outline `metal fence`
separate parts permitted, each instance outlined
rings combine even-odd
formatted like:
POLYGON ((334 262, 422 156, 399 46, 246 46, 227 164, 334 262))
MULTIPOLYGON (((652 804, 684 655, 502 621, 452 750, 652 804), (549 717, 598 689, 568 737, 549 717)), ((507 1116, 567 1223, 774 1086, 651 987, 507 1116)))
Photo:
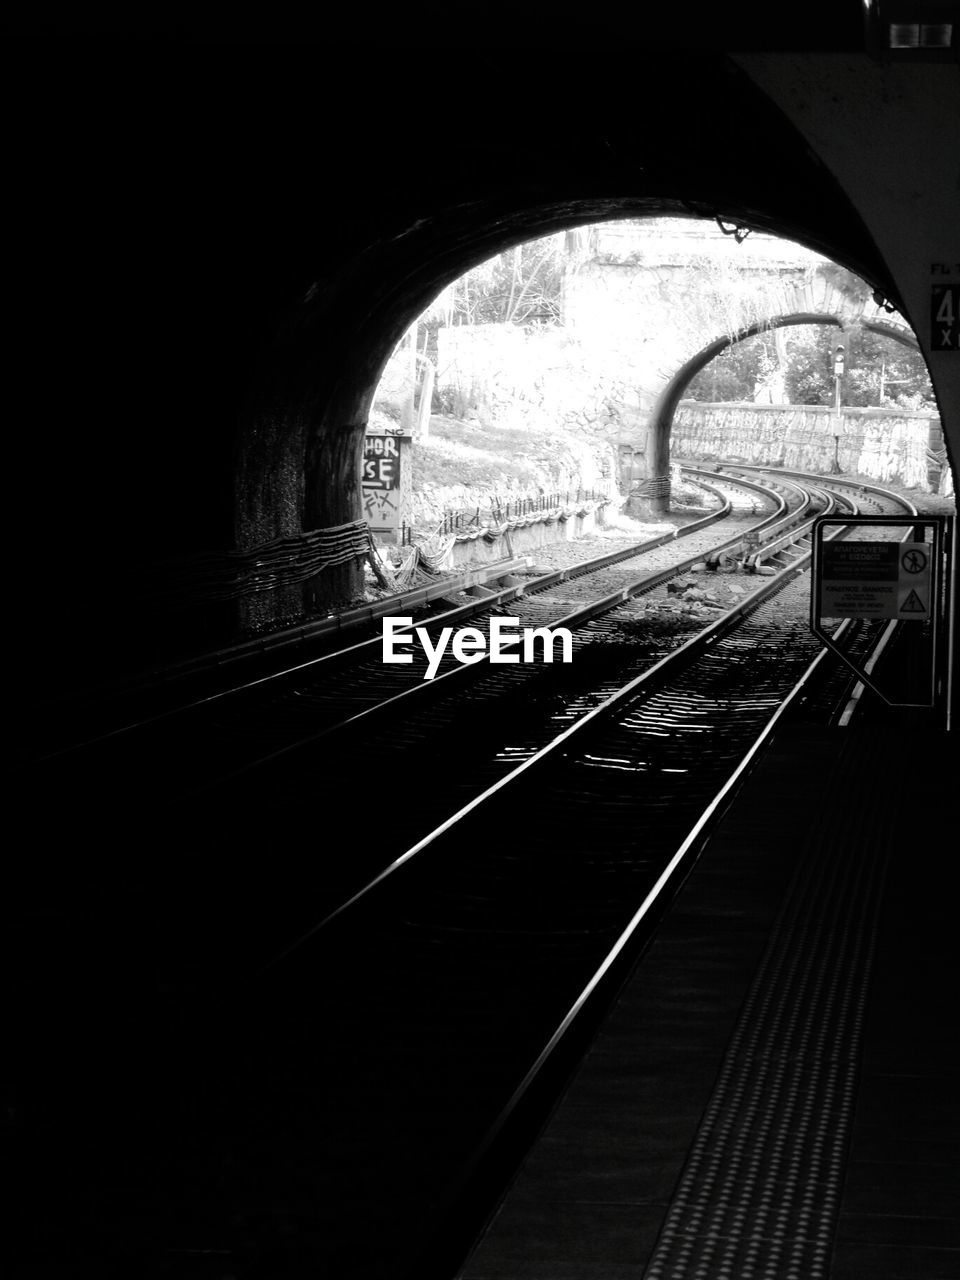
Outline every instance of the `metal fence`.
MULTIPOLYGON (((603 498, 605 494, 595 490, 579 488, 575 491, 571 490, 540 494, 535 497, 509 498, 492 497, 487 507, 449 509, 445 511, 441 523, 432 531, 433 536, 445 536, 482 525, 482 514, 487 514, 488 520, 498 524, 503 524, 511 520, 603 498)), ((411 545, 415 530, 413 525, 403 523, 401 527, 401 545, 411 545)))

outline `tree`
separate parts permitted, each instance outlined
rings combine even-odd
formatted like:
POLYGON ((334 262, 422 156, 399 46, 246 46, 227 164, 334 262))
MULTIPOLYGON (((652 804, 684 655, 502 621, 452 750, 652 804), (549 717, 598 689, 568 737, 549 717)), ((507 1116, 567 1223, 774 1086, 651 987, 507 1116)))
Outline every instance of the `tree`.
MULTIPOLYGON (((564 279, 568 271, 575 268, 588 252, 590 232, 588 228, 555 234, 522 243, 478 265, 450 284, 421 315, 418 322, 424 360, 436 366, 438 358, 438 332, 440 328, 458 325, 511 324, 527 328, 553 327, 562 324, 564 279)), ((446 408, 435 391, 434 404, 439 411, 446 408)))
POLYGON ((579 241, 569 233, 562 232, 520 244, 470 270, 444 290, 422 317, 423 323, 435 325, 504 323, 535 326, 560 324, 562 317, 563 278, 571 256, 576 254, 579 241))
POLYGON ((715 403, 751 401, 759 378, 761 350, 754 339, 748 339, 725 349, 697 374, 688 386, 683 395, 698 401, 715 403))
POLYGON ((860 330, 854 337, 850 359, 850 370, 843 393, 845 403, 852 405, 913 408, 935 410, 935 402, 926 366, 920 352, 878 333, 860 330))
POLYGON ((687 397, 704 402, 736 402, 753 401, 759 384, 769 380, 778 365, 777 345, 772 333, 762 333, 727 347, 696 375, 684 393, 687 397))
MULTIPOLYGON (((757 385, 770 380, 778 360, 782 361, 786 399, 791 404, 832 405, 834 397, 832 341, 837 332, 834 326, 791 326, 778 352, 773 333, 762 333, 725 349, 691 381, 685 395, 701 402, 754 400, 757 385)), ((842 403, 852 407, 880 407, 936 410, 925 362, 919 352, 881 334, 861 329, 853 331, 848 341, 842 403)))

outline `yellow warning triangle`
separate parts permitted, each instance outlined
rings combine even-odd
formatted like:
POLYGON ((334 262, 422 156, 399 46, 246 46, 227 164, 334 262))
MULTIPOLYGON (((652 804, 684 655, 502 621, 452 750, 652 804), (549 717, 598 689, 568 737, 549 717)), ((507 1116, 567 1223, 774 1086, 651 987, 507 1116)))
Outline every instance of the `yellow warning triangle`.
POLYGON ((922 613, 927 613, 927 607, 914 589, 909 594, 900 607, 899 612, 922 613))

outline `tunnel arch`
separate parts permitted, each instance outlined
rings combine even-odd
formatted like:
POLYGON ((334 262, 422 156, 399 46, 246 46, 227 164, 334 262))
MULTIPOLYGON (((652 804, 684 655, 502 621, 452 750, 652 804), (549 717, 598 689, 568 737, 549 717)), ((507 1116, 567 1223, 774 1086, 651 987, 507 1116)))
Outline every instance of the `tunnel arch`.
MULTIPOLYGON (((263 543, 358 520, 361 511, 360 474, 364 430, 383 367, 408 326, 448 284, 493 255, 537 237, 615 219, 652 217, 721 218, 727 227, 749 228, 791 239, 857 274, 902 309, 893 278, 849 197, 805 143, 794 126, 745 75, 726 60, 705 66, 695 94, 679 103, 667 128, 651 134, 635 128, 636 108, 615 125, 592 119, 533 156, 503 134, 483 157, 489 168, 481 183, 453 178, 383 217, 361 220, 333 260, 302 240, 287 247, 292 272, 283 299, 272 299, 275 319, 254 363, 237 428, 234 468, 234 545, 250 555, 263 543), (702 107, 718 99, 737 111, 771 155, 764 170, 731 155, 726 134, 702 107), (695 143, 699 131, 716 127, 717 139, 695 143)), ((304 586, 279 587, 272 601, 257 602, 264 614, 294 616, 302 604, 310 611, 355 595, 362 581, 359 561, 327 570, 304 586)), ((643 91, 654 109, 657 86, 653 81, 643 91)), ((609 110, 610 93, 600 96, 609 110)))
MULTIPOLYGON (((380 376, 392 352, 411 323, 451 283, 473 267, 514 246, 545 235, 622 218, 708 216, 664 198, 566 203, 524 209, 470 226, 463 220, 449 222, 441 238, 433 225, 414 228, 388 245, 366 250, 333 278, 310 283, 299 306, 291 310, 255 370, 256 389, 245 405, 238 450, 236 535, 238 548, 248 551, 271 539, 356 521, 360 514, 360 474, 364 432, 380 376), (317 350, 327 351, 327 359, 317 362, 317 350)), ((345 566, 329 570, 306 592, 308 609, 357 592, 358 570, 345 566)), ((657 409, 656 423, 667 428, 685 382, 730 341, 723 338, 681 369, 657 409)), ((301 605, 300 588, 291 588, 277 601, 294 614, 301 605)), ((838 323, 835 316, 783 317, 779 323, 838 323)), ((848 255, 831 259, 852 270, 863 267, 848 255)), ((819 252, 823 246, 800 234, 789 237, 819 252)), ((781 227, 754 220, 755 229, 784 234, 781 227)), ((764 328, 761 324, 736 336, 739 341, 764 328)), ((870 283, 891 286, 876 273, 870 283)))
MULTIPOLYGON (((850 321, 838 315, 815 313, 794 313, 773 317, 746 327, 732 335, 723 335, 704 347, 680 366, 661 393, 651 413, 647 428, 646 445, 647 473, 650 478, 669 475, 669 442, 674 416, 684 392, 695 376, 723 351, 750 338, 774 329, 804 325, 832 326, 843 329, 850 321)), ((911 331, 880 320, 860 319, 856 326, 891 339, 912 350, 920 351, 919 342, 911 331)), ((652 486, 649 505, 656 508, 663 505, 652 486)))
MULTIPOLYGON (((57 574, 57 608, 83 622, 84 642, 72 648, 64 684, 220 648, 354 600, 362 565, 331 565, 311 581, 262 569, 264 545, 304 546, 304 532, 346 523, 363 510, 355 478, 367 405, 388 351, 430 298, 474 262, 535 235, 606 219, 666 215, 711 219, 790 237, 867 279, 901 311, 906 304, 933 369, 947 446, 955 457, 956 354, 937 353, 931 331, 928 271, 955 258, 947 186, 927 165, 922 138, 941 150, 946 144, 935 128, 946 82, 900 75, 900 69, 710 49, 663 52, 644 37, 632 48, 605 30, 601 57, 591 56, 578 37, 567 72, 504 94, 489 73, 507 70, 502 47, 482 67, 466 45, 458 57, 459 78, 425 100, 416 121, 397 109, 395 49, 332 65, 318 49, 291 48, 280 53, 164 45, 121 68, 113 48, 64 49, 43 68, 53 93, 32 175, 43 195, 23 271, 31 299, 49 281, 50 348, 38 353, 37 404, 56 399, 57 452, 35 431, 44 505, 27 515, 52 517, 34 562, 60 561, 63 526, 87 528, 99 569, 57 574), (874 151, 903 160, 906 185, 877 182, 874 151), (208 591, 208 565, 224 589, 208 591)), ((40 612, 47 607, 44 575, 33 571, 30 594, 40 612)), ((43 648, 55 668, 62 648, 51 634, 43 648)))

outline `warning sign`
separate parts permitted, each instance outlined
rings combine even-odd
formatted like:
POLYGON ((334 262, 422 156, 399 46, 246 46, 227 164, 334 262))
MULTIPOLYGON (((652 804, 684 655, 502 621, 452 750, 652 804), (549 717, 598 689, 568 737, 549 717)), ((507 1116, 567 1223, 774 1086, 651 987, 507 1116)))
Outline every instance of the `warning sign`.
POLYGON ((868 542, 832 541, 823 544, 819 607, 819 615, 831 617, 898 617, 899 545, 892 542, 868 542))
POLYGON ((901 567, 907 574, 918 574, 923 572, 928 564, 928 558, 925 548, 916 549, 915 547, 904 551, 901 557, 901 567))
MULTIPOLYGON (((814 518, 812 530, 813 581, 810 596, 810 630, 857 678, 861 684, 889 705, 900 707, 943 707, 942 657, 940 641, 942 610, 939 585, 943 580, 947 518, 905 514, 868 516, 860 513, 848 516, 825 515, 814 518), (875 681, 872 656, 857 656, 828 622, 842 617, 924 622, 927 626, 906 629, 909 639, 910 662, 893 677, 885 672, 875 681), (836 536, 842 533, 874 540, 857 542, 836 536), (896 541, 904 535, 912 541, 896 541), (888 682, 898 687, 884 689, 888 682)), ((877 626, 870 631, 887 633, 893 628, 877 626)))
POLYGON ((818 602, 819 615, 829 617, 900 618, 906 620, 921 620, 930 616, 930 546, 921 543, 831 541, 823 543, 818 602))
POLYGON ((898 586, 898 609, 897 616, 905 620, 922 620, 930 617, 931 603, 930 597, 931 549, 926 543, 899 543, 900 559, 900 568, 898 586))

